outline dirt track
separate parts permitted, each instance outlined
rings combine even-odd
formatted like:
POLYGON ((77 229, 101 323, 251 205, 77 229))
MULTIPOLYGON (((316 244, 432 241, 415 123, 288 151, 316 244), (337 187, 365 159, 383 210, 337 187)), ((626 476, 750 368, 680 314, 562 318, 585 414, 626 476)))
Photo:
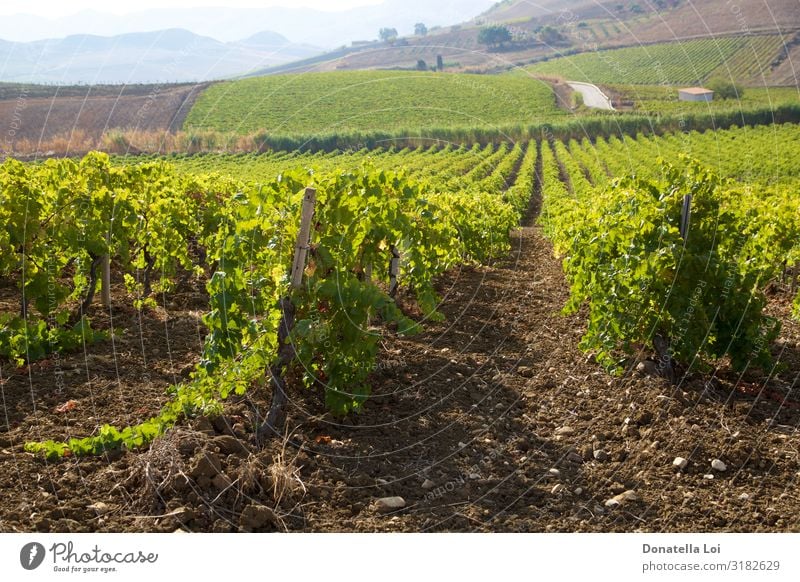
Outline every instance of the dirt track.
POLYGON ((581 93, 584 103, 587 107, 605 110, 612 110, 614 109, 609 98, 595 85, 587 83, 577 82, 568 82, 568 85, 574 90, 581 93))

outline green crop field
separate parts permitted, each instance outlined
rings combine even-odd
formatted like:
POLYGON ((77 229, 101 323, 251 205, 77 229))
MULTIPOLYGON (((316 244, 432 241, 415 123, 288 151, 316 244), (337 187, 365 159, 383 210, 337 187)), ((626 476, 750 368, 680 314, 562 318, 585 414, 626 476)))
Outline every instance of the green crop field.
POLYGON ((779 49, 779 37, 763 37, 706 39, 582 53, 550 60, 527 67, 529 73, 560 76, 571 80, 598 83, 641 84, 693 84, 702 82, 712 75, 737 78, 737 74, 748 81, 760 70, 758 66, 769 62, 769 55, 776 56, 779 49), (726 68, 728 62, 731 66, 726 68))
POLYGON ((378 316, 407 335, 421 331, 423 324, 410 320, 395 305, 389 272, 377 268, 400 252, 405 259, 391 277, 400 278, 427 319, 441 320, 434 278, 453 266, 499 257, 510 250, 509 234, 519 223, 532 195, 538 148, 535 143, 466 148, 440 147, 317 155, 284 153, 226 158, 206 156, 171 164, 143 157, 140 163, 118 164, 103 153, 91 153, 81 160, 55 160, 27 165, 12 159, 0 165, 0 233, 7 252, 0 262, 0 282, 6 288, 16 285, 22 290, 21 311, 0 310, 0 355, 18 366, 47 357, 51 352, 108 340, 113 330, 94 331, 86 312, 97 284, 97 267, 104 254, 126 283, 123 296, 139 309, 156 306, 153 293, 171 294, 182 270, 205 280, 210 310, 203 321, 208 331, 194 379, 175 387, 173 399, 153 419, 128 427, 105 426, 84 439, 30 443, 28 449, 52 457, 96 454, 110 447, 139 448, 160 435, 188 412, 196 413, 256 384, 279 344, 279 300, 286 294, 298 227, 294 219, 307 204, 308 185, 313 184, 317 201, 313 245, 305 275, 308 289, 296 298, 298 319, 292 338, 305 367, 309 388, 323 373, 328 380, 324 391, 326 406, 340 415, 360 408, 369 393, 368 381, 380 336, 366 325, 378 316), (219 173, 233 168, 238 177, 219 173))
POLYGON ((749 37, 744 46, 712 72, 710 77, 718 77, 724 79, 733 79, 758 86, 764 84, 764 78, 769 72, 771 64, 784 48, 784 38, 780 35, 761 36, 749 37))
MULTIPOLYGON (((800 162, 800 0, 687 1, 458 0, 435 12, 408 2, 408 19, 376 6, 354 7, 336 17, 307 9, 297 23, 256 12, 181 11, 195 31, 167 29, 114 37, 68 37, 63 47, 78 50, 64 85, 35 85, 31 77, 0 85, 0 321, 0 531, 32 534, 12 549, 22 571, 154 573, 179 560, 193 579, 236 576, 267 555, 237 543, 202 561, 182 535, 186 557, 148 542, 101 547, 85 534, 274 533, 637 533, 651 543, 594 552, 571 577, 617 578, 622 570, 661 573, 703 563, 703 570, 768 571, 773 582, 793 569, 777 543, 737 545, 709 533, 800 533, 800 162), (114 85, 85 85, 113 72, 111 48, 141 65, 114 85), (231 52, 214 75, 172 84, 211 58, 231 52), (681 90, 695 85, 714 92, 710 102, 681 102, 681 90), (683 538, 677 548, 663 533, 704 532, 708 545, 683 538), (45 547, 33 533, 76 540, 45 547), (324 52, 304 59, 303 36, 324 52), (150 57, 183 69, 153 67, 150 57)), ((281 569, 320 579, 342 569, 344 554, 360 558, 349 578, 387 570, 391 549, 331 544, 295 555, 279 548, 281 569)), ((521 552, 511 545, 504 556, 443 555, 440 577, 500 577, 521 552)), ((552 552, 534 568, 564 574, 564 557, 552 552)), ((7 45, 53 47, 57 40, 7 45)))
POLYGON ((671 338, 670 352, 675 359, 696 367, 698 360, 729 356, 734 368, 742 369, 755 364, 770 366, 770 350, 756 342, 777 337, 778 323, 764 313, 764 284, 782 276, 784 264, 794 265, 798 258, 797 167, 790 160, 797 148, 798 126, 790 125, 649 137, 562 142, 556 141, 542 145, 543 207, 542 222, 564 264, 572 295, 566 311, 575 312, 588 305, 589 319, 582 346, 612 369, 649 333, 671 338))
POLYGON ((678 100, 678 87, 672 86, 637 85, 616 85, 610 84, 606 86, 624 101, 632 101, 636 112, 652 114, 672 114, 706 112, 743 111, 761 108, 773 108, 784 105, 800 102, 800 89, 786 87, 742 87, 740 98, 722 99, 715 98, 712 102, 687 102, 678 100))
MULTIPOLYGON (((437 317, 433 277, 465 261, 483 261, 509 251, 509 234, 536 193, 543 195, 542 225, 565 262, 573 294, 570 309, 590 301, 593 314, 584 342, 607 366, 657 324, 678 331, 674 321, 652 310, 648 297, 629 293, 627 288, 663 291, 678 268, 671 261, 686 251, 677 227, 683 190, 694 194, 692 257, 708 259, 705 237, 722 236, 720 268, 706 274, 708 285, 727 285, 731 264, 742 270, 741 290, 725 306, 735 316, 751 276, 767 282, 779 275, 784 256, 791 266, 798 261, 798 168, 793 162, 800 133, 796 123, 666 135, 489 145, 367 149, 351 152, 271 152, 266 154, 174 156, 168 162, 149 156, 110 160, 104 155, 26 165, 10 159, 0 167, 3 232, 12 251, 0 266, 0 278, 6 286, 21 285, 28 300, 22 309, 1 314, 0 355, 20 364, 45 357, 58 346, 66 349, 107 339, 108 330, 93 331, 76 302, 91 303, 100 257, 108 254, 126 282, 126 297, 138 308, 153 302, 152 293, 171 294, 182 270, 205 278, 210 304, 201 370, 154 419, 124 429, 105 427, 98 436, 64 442, 30 443, 29 450, 53 456, 99 452, 108 446, 139 447, 168 429, 194 403, 223 399, 256 380, 277 345, 277 308, 292 255, 286 252, 297 227, 286 218, 299 214, 303 187, 312 180, 320 191, 314 259, 307 272, 313 292, 299 308, 325 314, 324 325, 342 334, 332 352, 313 322, 304 322, 296 338, 303 356, 329 378, 325 402, 338 414, 359 408, 368 394, 366 366, 346 375, 350 362, 374 359, 376 336, 369 340, 352 321, 365 322, 374 314, 411 326, 376 282, 389 285, 388 274, 363 276, 374 264, 386 263, 390 248, 400 248, 409 266, 400 276, 415 292, 422 313, 437 317), (49 272, 61 273, 53 300, 47 302, 49 272), (748 229, 747 248, 733 236, 748 229), (60 218, 53 226, 33 228, 53 216, 60 218), (36 276, 21 280, 19 265, 36 276), (348 297, 341 297, 342 280, 347 282, 348 297), (254 309, 266 316, 248 320, 254 309), (648 268, 630 270, 640 260, 648 268), (618 262, 605 258, 621 251, 618 262), (604 269, 602 282, 592 275, 604 269)), ((757 333, 768 321, 756 310, 749 314, 747 335, 731 336, 729 344, 699 344, 707 332, 682 336, 677 355, 701 354, 711 360, 728 354, 737 365, 758 342, 757 333)), ((706 297, 712 309, 722 289, 717 288, 706 297)), ((767 362, 770 354, 761 347, 751 353, 767 362)), ((696 272, 688 271, 686 285, 691 289, 696 272)), ((680 301, 668 307, 680 313, 680 301)))
POLYGON ((527 77, 442 74, 427 72, 388 72, 358 71, 260 77, 217 84, 205 91, 191 110, 185 123, 187 129, 216 130, 244 134, 260 131, 282 135, 344 133, 358 131, 414 131, 422 128, 481 127, 522 123, 534 123, 564 114, 557 107, 551 86, 527 77))
MULTIPOLYGON (((250 498, 226 490, 256 455, 222 454, 225 442, 271 454, 269 436, 292 426, 310 427, 308 446, 345 446, 340 433, 358 448, 370 438, 369 423, 409 404, 387 399, 387 390, 426 387, 409 396, 423 406, 454 391, 475 391, 454 410, 458 417, 504 414, 530 400, 537 411, 549 411, 539 390, 562 394, 567 416, 595 401, 613 408, 582 415, 588 424, 607 414, 606 435, 628 425, 625 390, 638 389, 655 412, 618 438, 639 441, 643 430, 660 429, 660 443, 672 438, 680 414, 703 423, 690 398, 703 399, 710 421, 755 426, 795 426, 800 403, 794 390, 800 297, 796 285, 800 260, 800 170, 797 163, 800 124, 774 124, 705 132, 683 131, 653 136, 581 132, 570 140, 544 127, 531 140, 458 145, 443 142, 342 151, 270 151, 265 153, 110 157, 96 152, 82 158, 0 163, 0 359, 3 395, 34 394, 43 405, 14 412, 21 421, 5 421, 30 472, 79 466, 106 470, 109 454, 125 453, 136 464, 163 455, 154 470, 178 457, 187 469, 180 489, 168 489, 169 505, 145 510, 169 519, 177 502, 201 515, 199 505, 222 497, 242 512, 250 498), (194 444, 183 454, 173 440, 184 434, 219 444, 208 450, 194 444), (155 328, 164 332, 169 349, 146 349, 155 328), (213 480, 194 468, 212 458, 222 470, 213 480), (216 436, 219 419, 237 420, 234 435, 216 436), (497 354, 514 365, 500 375, 488 354, 497 354), (415 356, 383 373, 380 367, 408 354, 415 356), (520 328, 511 353, 505 328, 520 328), (299 402, 315 420, 294 415, 299 402), (493 394, 484 412, 472 407, 493 394), (504 377, 516 380, 505 396, 504 377), (316 428, 323 413, 332 425, 316 428), (673 405, 665 393, 687 399, 673 405), (430 381, 414 375, 430 368, 430 381), (512 386, 534 396, 520 399, 512 386), (764 415, 753 417, 756 398, 764 415), (61 369, 68 380, 59 394, 61 369), (120 377, 124 365, 136 370, 120 377), (736 396, 734 410, 724 401, 736 396)), ((703 470, 681 475, 683 486, 709 487, 703 470)), ((444 438, 438 421, 408 428, 435 439, 444 438)), ((461 431, 451 436, 443 456, 460 450, 461 431)), ((642 483, 643 496, 660 496, 665 486, 642 483)), ((221 527, 193 517, 190 526, 200 532, 221 527)), ((349 458, 360 464, 370 457, 355 447, 349 458)), ((151 514, 118 507, 125 519, 151 514)), ((675 453, 667 452, 661 462, 669 468, 675 453)), ((728 424, 715 429, 728 442, 728 424)), ((659 470, 673 483, 675 469, 659 470)), ((620 460, 602 478, 619 473, 620 460)), ((638 117, 609 115, 610 122, 638 117)), ((537 464, 535 476, 553 463, 537 464)), ((314 452, 315 464, 328 456, 314 452)))

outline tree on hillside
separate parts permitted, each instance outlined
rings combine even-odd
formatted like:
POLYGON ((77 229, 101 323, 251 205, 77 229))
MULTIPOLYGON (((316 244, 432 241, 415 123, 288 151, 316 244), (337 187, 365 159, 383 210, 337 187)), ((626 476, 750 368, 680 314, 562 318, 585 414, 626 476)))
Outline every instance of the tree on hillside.
POLYGON ((743 95, 743 89, 734 82, 718 78, 708 82, 708 88, 714 91, 715 98, 722 99, 740 99, 743 95))
POLYGON ((564 40, 564 35, 555 28, 548 25, 543 27, 539 31, 539 37, 542 42, 548 45, 554 44, 564 40))
POLYGON ((418 36, 426 36, 428 31, 427 26, 423 23, 419 22, 421 23, 416 23, 414 27, 414 34, 418 36))
POLYGON ((512 41, 512 37, 510 32, 506 26, 498 25, 488 25, 480 29, 478 36, 478 42, 486 45, 491 48, 497 48, 502 47, 503 43, 512 41))
POLYGON ((381 28, 379 31, 379 37, 381 41, 387 42, 391 42, 395 40, 398 36, 398 31, 394 28, 381 28))

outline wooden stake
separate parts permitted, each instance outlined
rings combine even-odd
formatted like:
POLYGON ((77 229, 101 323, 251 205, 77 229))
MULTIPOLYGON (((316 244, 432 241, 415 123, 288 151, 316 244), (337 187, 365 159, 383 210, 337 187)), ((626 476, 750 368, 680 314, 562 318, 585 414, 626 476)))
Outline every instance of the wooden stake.
POLYGON ((300 230, 299 229, 295 250, 295 254, 291 274, 291 285, 293 289, 297 289, 301 287, 303 274, 305 267, 306 259, 309 248, 310 236, 312 221, 316 199, 316 189, 310 187, 305 189, 305 193, 303 201, 300 230))
POLYGON ((684 196, 681 217, 680 227, 680 231, 681 237, 685 240, 687 239, 690 225, 691 208, 692 196, 688 194, 684 196))
MULTIPOLYGON (((276 361, 269 369, 269 379, 273 386, 272 402, 265 422, 258 430, 257 435, 259 439, 269 436, 282 436, 285 422, 288 399, 285 380, 283 376, 286 368, 296 356, 295 348, 288 339, 294 326, 296 309, 289 296, 280 299, 281 318, 278 329, 278 352, 276 361)), ((293 290, 301 288, 307 254, 309 249, 310 237, 317 191, 313 188, 306 188, 303 202, 300 227, 296 243, 290 283, 293 290)))
POLYGON ((389 276, 390 280, 389 291, 389 296, 393 298, 396 296, 398 286, 397 279, 399 272, 400 254, 396 247, 392 244, 391 249, 392 257, 390 261, 389 276))
POLYGON ((111 279, 110 260, 110 256, 108 254, 101 256, 101 302, 104 307, 109 307, 111 303, 111 279))
POLYGON ((106 234, 106 243, 107 253, 101 257, 100 261, 101 273, 101 303, 103 307, 109 307, 111 303, 111 281, 110 258, 111 229, 109 227, 109 231, 106 234))

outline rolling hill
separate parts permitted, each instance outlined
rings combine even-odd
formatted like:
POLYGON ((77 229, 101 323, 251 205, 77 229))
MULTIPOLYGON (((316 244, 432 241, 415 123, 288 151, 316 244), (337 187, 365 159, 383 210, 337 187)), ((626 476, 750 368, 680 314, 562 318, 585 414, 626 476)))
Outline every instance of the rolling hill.
POLYGON ((779 34, 762 36, 709 38, 607 50, 600 52, 585 52, 541 62, 526 68, 533 75, 560 76, 571 80, 607 84, 693 85, 702 84, 711 78, 733 79, 753 85, 763 85, 772 64, 784 45, 779 34))
POLYGON ((202 94, 191 110, 184 126, 193 130, 214 130, 244 134, 259 131, 280 135, 315 134, 340 132, 417 130, 424 127, 479 127, 483 129, 502 124, 531 123, 566 114, 556 106, 555 95, 548 84, 525 76, 444 74, 429 72, 381 71, 342 71, 301 75, 276 75, 215 84, 202 94))
POLYGON ((683 0, 637 0, 630 2, 588 2, 584 0, 543 0, 536 2, 505 0, 471 20, 452 26, 430 30, 426 36, 407 36, 392 42, 355 46, 275 69, 267 68, 253 74, 271 74, 291 70, 295 72, 348 69, 413 68, 419 59, 431 64, 441 55, 449 70, 473 72, 493 72, 575 53, 680 42, 701 38, 773 36, 775 50, 771 55, 759 54, 758 71, 746 71, 745 82, 787 85, 795 84, 791 65, 786 63, 799 42, 800 12, 797 0, 744 0, 733 7, 727 0, 707 0, 700 4, 683 0), (508 28, 514 40, 491 48, 477 41, 482 27, 500 23, 508 28), (760 64, 761 58, 770 58, 764 66, 760 64))
MULTIPOLYGON (((549 86, 529 78, 537 75, 602 83, 628 110, 682 114, 684 105, 664 104, 671 84, 700 83, 721 77, 748 86, 747 109, 770 108, 776 103, 768 87, 797 87, 800 56, 800 12, 796 0, 741 0, 734 11, 726 0, 708 0, 701 5, 684 0, 634 0, 628 3, 542 0, 535 2, 506 0, 461 23, 442 27, 431 25, 426 34, 402 36, 389 42, 359 41, 326 53, 290 42, 281 34, 262 30, 227 43, 179 29, 104 37, 84 34, 57 40, 16 43, 0 41, 0 79, 57 83, 131 83, 154 81, 156 85, 118 94, 80 87, 50 94, 28 86, 6 86, 0 99, 9 120, 18 117, 22 123, 9 142, 37 143, 82 131, 93 138, 108 129, 193 134, 200 132, 287 137, 340 134, 352 137, 360 132, 412 133, 421 128, 490 130, 565 116, 549 86), (491 48, 477 41, 482 27, 503 23, 512 34, 512 40, 491 48), (194 81, 242 76, 243 79, 189 89, 164 85, 169 81, 194 81), (523 69, 517 80, 499 79, 516 75, 456 75, 447 73, 499 73, 523 69), (441 58, 444 74, 429 72, 441 58), (510 96, 516 105, 502 107, 503 95, 510 96), (146 113, 134 117, 117 115, 124 110, 146 113), (46 127, 40 127, 36 111, 46 115, 46 127), (20 97, 29 105, 18 113, 20 97)), ((397 14, 401 3, 393 0, 383 6, 346 12, 354 19, 356 15, 373 30, 381 14, 397 14)), ((379 21, 407 33, 409 22, 430 13, 414 0, 403 19, 379 21)), ((555 85, 561 105, 572 103, 569 90, 563 83, 555 85)), ((456 1, 442 3, 442 13, 455 22, 456 1)), ((797 102, 789 88, 780 93, 780 104, 797 102)), ((318 14, 309 11, 308 31, 319 25, 318 14)), ((469 0, 475 14, 487 1, 469 0)), ((208 149, 221 148, 218 138, 210 138, 208 149)), ((328 22, 333 28, 343 13, 328 22)), ((577 110, 582 119, 592 111, 577 110)))

